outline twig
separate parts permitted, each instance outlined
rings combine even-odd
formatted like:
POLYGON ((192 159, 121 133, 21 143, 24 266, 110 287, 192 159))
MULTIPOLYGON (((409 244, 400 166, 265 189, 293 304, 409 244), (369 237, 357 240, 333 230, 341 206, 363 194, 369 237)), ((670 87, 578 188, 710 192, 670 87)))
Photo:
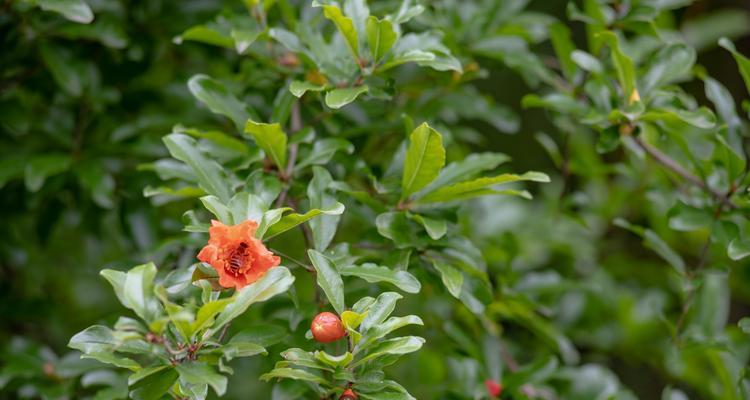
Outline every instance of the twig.
POLYGON ((737 205, 730 199, 728 195, 712 188, 704 181, 683 167, 677 162, 658 149, 644 142, 637 136, 632 136, 635 143, 647 154, 658 163, 694 185, 702 189, 726 206, 733 209, 737 208, 737 205))
POLYGON ((224 325, 224 326, 218 338, 218 342, 220 343, 223 342, 224 339, 226 335, 231 324, 231 321, 224 325))

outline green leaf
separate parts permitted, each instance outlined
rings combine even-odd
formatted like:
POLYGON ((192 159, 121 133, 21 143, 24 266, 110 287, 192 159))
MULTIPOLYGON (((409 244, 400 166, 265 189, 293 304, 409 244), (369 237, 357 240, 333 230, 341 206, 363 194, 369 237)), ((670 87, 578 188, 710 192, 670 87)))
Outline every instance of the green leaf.
POLYGON ((294 96, 298 98, 302 97, 306 92, 310 91, 319 92, 324 90, 328 88, 328 85, 320 85, 312 83, 312 82, 296 80, 290 83, 289 90, 294 96))
POLYGON ((371 349, 366 356, 354 363, 351 367, 355 368, 370 361, 386 355, 401 355, 415 352, 421 348, 425 341, 423 338, 414 336, 408 336, 381 341, 378 345, 371 349))
POLYGON ((744 317, 738 321, 738 327, 746 334, 750 334, 750 317, 744 317))
POLYGON ((526 191, 498 190, 491 189, 492 186, 508 183, 522 181, 549 182, 549 178, 546 174, 531 171, 520 175, 512 174, 503 174, 492 177, 485 177, 459 183, 441 188, 417 200, 417 203, 424 203, 445 202, 471 198, 484 195, 503 194, 510 194, 528 198, 530 195, 526 191))
POLYGON ((654 251, 672 266, 680 275, 685 275, 686 271, 686 267, 684 262, 680 255, 673 250, 667 243, 652 230, 643 228, 632 224, 622 219, 617 218, 614 222, 615 225, 626 229, 642 237, 644 246, 654 251))
POLYGON ((345 208, 343 204, 336 202, 333 206, 325 210, 315 209, 310 210, 304 214, 293 213, 284 216, 275 224, 270 226, 263 238, 264 240, 269 239, 286 231, 319 215, 339 215, 343 213, 345 208))
POLYGON ((695 62, 696 58, 695 50, 683 44, 673 44, 662 49, 651 59, 649 68, 640 80, 640 86, 643 93, 650 93, 653 89, 684 79, 689 76, 695 62))
POLYGON ((154 281, 157 271, 156 266, 152 263, 148 263, 133 268, 127 272, 122 290, 123 295, 126 302, 125 306, 133 310, 139 317, 148 322, 155 320, 159 315, 161 311, 157 300, 154 295, 154 281))
POLYGON ((365 332, 372 327, 382 323, 393 311, 398 300, 404 297, 395 292, 385 292, 380 294, 377 298, 367 309, 367 315, 360 326, 360 331, 365 332))
POLYGON ((200 74, 192 77, 188 82, 188 87, 192 95, 205 104, 213 112, 231 118, 238 130, 242 130, 249 116, 246 105, 239 100, 222 84, 218 81, 206 75, 200 74))
POLYGON ((362 86, 332 89, 325 94, 325 102, 327 106, 333 109, 338 109, 350 103, 363 93, 367 93, 370 88, 366 85, 362 85, 362 86))
POLYGON ((260 222, 264 216, 265 205, 262 199, 256 195, 245 192, 241 192, 234 195, 227 205, 232 217, 231 224, 239 224, 247 220, 252 220, 258 222, 260 222))
POLYGON ((401 198, 405 199, 426 186, 436 178, 445 164, 445 150, 442 143, 442 135, 430 127, 427 123, 423 123, 412 132, 410 136, 410 144, 407 150, 405 158, 402 179, 402 189, 401 198))
POLYGON ((430 183, 412 197, 419 198, 440 188, 460 181, 472 178, 481 172, 494 169, 498 166, 510 160, 510 157, 501 153, 474 153, 459 161, 450 163, 442 169, 437 177, 430 183))
POLYGON ((61 14, 66 18, 74 22, 85 24, 91 23, 94 19, 94 15, 91 9, 84 0, 37 0, 37 4, 45 11, 52 11, 61 14))
POLYGON ((68 347, 81 351, 85 358, 91 358, 101 362, 114 365, 121 368, 126 368, 132 370, 137 370, 141 366, 135 361, 128 358, 116 356, 115 353, 116 348, 122 343, 114 337, 114 333, 110 328, 99 325, 94 325, 78 333, 71 338, 68 344, 68 347))
POLYGON ((605 31, 598 34, 598 38, 604 41, 610 47, 611 51, 612 59, 623 94, 628 99, 632 99, 635 92, 636 94, 636 77, 635 68, 632 59, 621 50, 619 38, 614 32, 609 31, 605 31))
POLYGON ((197 333, 211 326, 215 317, 227 307, 233 300, 232 298, 226 298, 208 302, 202 305, 196 314, 195 319, 192 323, 191 331, 197 333))
POLYGON ((285 378, 306 381, 316 383, 322 385, 327 385, 328 381, 319 376, 301 369, 289 368, 275 368, 269 372, 260 376, 259 380, 268 381, 277 378, 285 378))
POLYGON ((341 316, 342 323, 344 324, 345 328, 352 330, 356 330, 364 319, 368 313, 358 313, 353 311, 347 310, 342 313, 341 316))
POLYGON ((644 121, 651 121, 655 122, 664 121, 680 121, 702 129, 712 129, 716 124, 716 115, 709 109, 703 106, 695 110, 674 109, 666 110, 655 110, 649 111, 643 114, 640 119, 644 121))
POLYGON ((411 218, 419 223, 424 227, 431 239, 435 240, 439 239, 445 235, 447 231, 447 222, 442 219, 437 220, 435 219, 425 217, 421 215, 415 214, 410 214, 410 218, 411 218))
POLYGON ((668 211, 669 223, 670 228, 679 231, 692 231, 700 229, 709 228, 713 222, 713 218, 710 212, 689 206, 681 202, 678 202, 668 211))
POLYGON ((318 286, 323 290, 330 303, 336 312, 341 315, 345 308, 344 290, 342 278, 332 261, 323 254, 313 249, 308 249, 308 255, 316 271, 316 278, 318 286))
POLYGON ((295 168, 297 170, 301 170, 312 165, 320 165, 328 163, 335 154, 337 152, 342 150, 349 154, 350 154, 354 151, 354 147, 350 142, 343 139, 335 138, 323 138, 325 139, 316 140, 309 154, 298 163, 295 168))
POLYGON ((446 263, 438 260, 433 260, 433 265, 440 274, 442 282, 448 290, 455 298, 459 298, 464 279, 463 275, 461 271, 446 263))
POLYGON ((62 154, 45 154, 35 156, 27 161, 24 171, 24 179, 26 187, 30 192, 35 192, 41 189, 44 184, 45 180, 49 177, 59 174, 68 170, 72 163, 72 159, 70 155, 62 154))
POLYGON ((200 199, 206 209, 210 211, 220 222, 230 225, 233 224, 233 218, 232 211, 217 197, 212 195, 200 197, 200 199))
POLYGON ((210 385, 217 395, 222 396, 226 392, 227 378, 218 373, 216 370, 207 364, 198 362, 189 362, 185 363, 180 363, 176 365, 176 369, 179 374, 180 382, 190 385, 210 385))
POLYGON ((265 347, 273 345, 283 340, 287 335, 286 330, 276 325, 268 324, 257 324, 246 327, 230 339, 228 343, 253 343, 265 347))
POLYGON ((410 315, 402 317, 390 317, 384 322, 375 326, 368 330, 357 347, 359 349, 367 349, 370 345, 394 331, 408 325, 424 325, 422 319, 414 315, 410 315))
POLYGON ((139 380, 129 388, 130 392, 130 397, 134 400, 160 400, 167 393, 178 378, 178 372, 172 367, 166 369, 162 369, 139 380))
POLYGON ((418 293, 421 288, 420 282, 411 274, 406 271, 398 270, 394 270, 387 267, 381 266, 371 263, 367 263, 360 265, 349 265, 341 268, 339 273, 343 276, 355 276, 371 283, 382 282, 386 282, 394 285, 405 292, 410 293, 418 293))
POLYGON ((577 66, 586 71, 590 72, 594 74, 600 74, 605 70, 601 63, 597 58, 590 54, 584 51, 580 50, 574 50, 571 54, 571 59, 577 66))
POLYGON ((551 40, 557 57, 560 62, 562 71, 568 80, 572 80, 577 70, 576 65, 573 61, 571 55, 576 49, 571 39, 571 33, 565 24, 558 22, 553 24, 549 27, 551 40))
POLYGON ((741 75, 744 81, 748 93, 750 93, 750 59, 749 59, 737 51, 734 45, 728 38, 723 38, 719 40, 719 45, 727 50, 731 52, 738 66, 741 75))
POLYGON ((231 49, 234 48, 234 40, 218 29, 214 26, 208 25, 198 25, 189 28, 179 36, 174 39, 175 44, 180 44, 184 41, 194 41, 212 45, 231 49))
POLYGON ((366 32, 368 44, 374 62, 377 62, 387 54, 393 46, 397 39, 397 34, 394 30, 392 23, 387 20, 380 20, 373 16, 367 17, 366 28, 366 32))
POLYGON ((353 57, 356 62, 359 62, 358 41, 358 33, 351 18, 344 16, 338 6, 332 5, 322 5, 325 17, 334 23, 344 38, 353 57))
POLYGON ((190 167, 197 179, 200 187, 208 193, 216 196, 223 202, 228 202, 232 196, 232 192, 227 175, 221 166, 215 161, 209 158, 198 149, 197 142, 192 138, 186 135, 179 133, 171 133, 162 139, 173 157, 185 163, 190 167))
POLYGON ((261 147, 269 158, 276 164, 279 170, 283 171, 286 167, 287 136, 278 123, 267 124, 265 123, 257 123, 248 119, 246 123, 244 132, 251 135, 260 148, 261 147))
MULTIPOLYGON (((328 171, 320 167, 313 167, 313 178, 307 188, 307 193, 311 207, 319 209, 323 209, 333 206, 336 202, 335 197, 328 193, 333 183, 333 179, 328 171)), ((309 224, 312 232, 314 248, 319 251, 323 251, 329 246, 335 235, 340 219, 340 215, 323 215, 319 217, 311 220, 309 224)))
POLYGON ((335 368, 340 367, 344 367, 348 365, 353 359, 353 354, 347 351, 343 354, 339 356, 333 356, 329 354, 324 351, 314 351, 314 357, 318 360, 322 362, 335 368))
POLYGON ((261 279, 241 289, 232 296, 233 301, 217 316, 213 325, 209 331, 208 336, 212 336, 217 332, 225 325, 245 312, 251 304, 267 300, 276 295, 287 291, 294 281, 294 277, 286 267, 281 266, 277 266, 268 271, 261 279))
POLYGON ((744 240, 740 238, 735 238, 729 243, 728 250, 728 256, 733 260, 737 261, 742 259, 750 255, 750 241, 744 240))
POLYGON ((66 92, 70 95, 77 98, 81 96, 86 86, 86 65, 81 62, 81 60, 75 58, 74 53, 68 48, 43 42, 39 47, 41 58, 57 84, 66 92))
POLYGON ((707 13, 700 13, 684 21, 680 28, 682 35, 687 43, 698 51, 707 50, 715 46, 720 38, 725 36, 731 39, 739 38, 750 32, 750 14, 747 9, 720 8, 707 13))

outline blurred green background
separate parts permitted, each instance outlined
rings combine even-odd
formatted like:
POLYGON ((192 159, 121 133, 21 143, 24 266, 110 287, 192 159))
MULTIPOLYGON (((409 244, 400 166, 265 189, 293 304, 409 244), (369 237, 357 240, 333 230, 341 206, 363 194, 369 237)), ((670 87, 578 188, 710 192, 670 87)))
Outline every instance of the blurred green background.
MULTIPOLYGON (((29 1, 5 0, 0 5, 0 311, 1 318, 0 398, 78 398, 80 382, 45 373, 44 365, 70 352, 65 346, 72 335, 95 322, 112 320, 121 309, 106 282, 97 275, 101 268, 122 268, 151 260, 165 269, 192 264, 196 246, 182 233, 181 215, 193 199, 178 199, 155 207, 156 199, 143 197, 144 188, 160 186, 158 176, 141 165, 167 155, 160 138, 176 124, 199 125, 215 121, 210 112, 193 100, 185 82, 198 72, 229 80, 258 73, 258 66, 230 51, 189 42, 177 44, 173 39, 191 26, 208 21, 235 3, 200 0, 172 1, 88 1, 96 18, 91 25, 76 24, 29 1)), ((581 356, 581 365, 591 362, 607 368, 590 372, 589 380, 608 382, 610 372, 639 398, 659 399, 666 385, 678 385, 692 398, 703 398, 705 393, 670 377, 668 356, 660 346, 663 334, 653 303, 677 305, 669 275, 635 235, 600 223, 618 216, 666 227, 657 199, 632 189, 639 177, 606 178, 598 171, 621 161, 623 154, 595 155, 591 134, 585 133, 570 141, 586 172, 574 177, 571 191, 589 194, 594 200, 569 208, 560 206, 561 175, 533 134, 546 131, 558 144, 562 141, 542 109, 521 110, 520 98, 534 90, 503 62, 479 56, 476 60, 486 72, 485 78, 472 82, 473 89, 515 112, 521 120, 516 134, 506 134, 482 117, 461 122, 478 134, 466 148, 475 151, 499 151, 513 156, 515 169, 547 171, 554 179, 532 202, 491 199, 463 209, 464 223, 482 246, 489 263, 505 273, 517 291, 525 287, 540 304, 569 306, 571 315, 585 308, 585 317, 565 319, 564 313, 554 321, 571 339, 581 356), (587 229, 576 221, 588 220, 587 229)), ((728 1, 700 0, 671 14, 672 24, 699 47, 698 63, 730 90, 738 104, 748 96, 731 55, 703 37, 731 36, 742 54, 750 54, 750 4, 745 0, 728 1)), ((461 373, 472 374, 464 360, 482 352, 480 343, 464 343, 457 329, 427 317, 427 347, 393 370, 418 398, 464 398, 444 390, 463 381, 461 373)), ((732 267, 729 325, 750 313, 750 270, 746 260, 732 267)), ((227 398, 249 398, 268 389, 253 377, 268 367, 267 361, 254 359, 238 363, 227 398)), ((543 14, 566 22, 566 0, 516 2, 531 15, 543 14)), ((700 234, 678 236, 660 231, 692 263, 705 238, 700 234)), ((458 1, 424 2, 433 12, 450 14, 488 2, 458 1)), ((520 348, 537 346, 523 328, 510 324, 507 333, 520 348)), ((703 103, 707 102, 701 83, 691 82, 685 87, 703 103)), ((554 55, 549 43, 538 43, 531 49, 544 58, 554 55)), ((582 25, 568 22, 578 42, 585 36, 582 25)), ((444 28, 449 44, 454 33, 449 24, 444 28)), ((430 308, 448 307, 440 298, 430 308)), ((419 310, 418 298, 409 307, 419 310)), ((462 55, 458 38, 455 52, 462 55)))

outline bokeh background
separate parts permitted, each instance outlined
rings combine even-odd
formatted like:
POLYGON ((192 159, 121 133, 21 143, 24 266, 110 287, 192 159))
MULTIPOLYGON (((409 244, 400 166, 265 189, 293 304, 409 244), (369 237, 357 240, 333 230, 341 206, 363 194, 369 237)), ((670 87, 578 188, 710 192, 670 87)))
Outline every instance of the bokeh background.
MULTIPOLYGON (((195 199, 144 197, 144 189, 160 186, 160 180, 146 163, 167 155, 160 138, 176 124, 201 125, 216 123, 215 117, 189 94, 186 81, 199 72, 224 80, 262 79, 263 67, 234 52, 191 42, 176 44, 174 38, 191 26, 208 21, 224 10, 238 7, 233 2, 201 0, 88 1, 96 16, 93 24, 81 25, 34 5, 34 1, 0 1, 0 326, 0 398, 78 398, 82 386, 78 379, 50 375, 44 365, 78 357, 65 347, 71 335, 96 322, 110 322, 122 311, 107 283, 97 275, 102 267, 121 269, 151 260, 166 269, 189 265, 197 247, 182 232, 181 214, 195 199)), ((667 274, 657 258, 644 249, 639 238, 625 230, 578 225, 576 218, 597 221, 627 215, 632 220, 648 220, 658 226, 657 207, 648 195, 632 194, 633 181, 602 179, 597 169, 617 164, 622 155, 595 156, 591 136, 573 140, 580 158, 594 157, 568 190, 594 196, 591 203, 560 211, 561 174, 537 138, 540 131, 561 142, 544 111, 520 109, 521 97, 535 90, 505 63, 486 57, 475 57, 486 75, 470 85, 490 102, 502 107, 502 116, 458 117, 457 122, 471 131, 469 149, 499 151, 513 156, 515 170, 541 170, 554 177, 532 202, 486 199, 464 210, 465 226, 474 233, 492 267, 507 270, 519 289, 526 287, 540 303, 568 303, 572 310, 589 301, 587 318, 557 322, 580 351, 581 363, 592 362, 607 369, 591 371, 589 378, 598 381, 617 380, 642 399, 659 399, 665 385, 676 385, 695 399, 706 395, 683 382, 673 382, 664 367, 665 356, 651 339, 658 335, 660 315, 653 314, 652 302, 677 303, 667 274), (599 288, 580 296, 586 286, 599 288)), ((698 63, 730 90, 738 104, 748 97, 733 58, 714 44, 719 36, 730 36, 743 54, 750 54, 750 2, 701 0, 672 13, 673 24, 699 48, 698 63)), ((445 388, 457 386, 472 369, 463 360, 482 348, 446 324, 436 322, 437 328, 427 327, 428 346, 393 371, 418 398, 455 398, 445 388)), ((253 378, 270 365, 255 359, 238 364, 227 398, 266 398, 269 388, 253 378)), ((747 262, 732 266, 730 325, 750 313, 750 272, 747 262)), ((566 0, 513 1, 528 13, 566 21, 566 0)), ((431 14, 460 15, 460 10, 485 6, 487 2, 467 0, 425 2, 431 14)), ((702 237, 666 236, 689 261, 697 258, 702 237)), ((528 335, 522 327, 510 325, 507 332, 522 346, 528 335)), ((701 102, 707 102, 700 81, 685 85, 701 102)), ((553 56, 548 42, 532 46, 534 53, 553 56)), ((568 22, 579 44, 585 36, 582 25, 568 22)), ((447 43, 455 32, 450 25, 470 22, 446 18, 447 43)), ((456 37, 454 54, 463 55, 456 37)), ((413 23, 429 25, 419 18, 413 23)))

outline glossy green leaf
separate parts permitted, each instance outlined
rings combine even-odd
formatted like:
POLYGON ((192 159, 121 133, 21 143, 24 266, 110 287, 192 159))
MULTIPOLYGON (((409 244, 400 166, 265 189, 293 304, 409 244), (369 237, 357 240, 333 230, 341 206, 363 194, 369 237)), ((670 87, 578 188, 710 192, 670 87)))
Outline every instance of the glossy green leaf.
POLYGON ((442 261, 434 260, 433 265, 440 274, 442 282, 448 290, 454 297, 459 298, 464 280, 463 274, 456 268, 442 261))
POLYGON ((577 68, 571 57, 572 53, 576 49, 571 39, 571 34, 569 29, 563 24, 558 22, 549 27, 551 40, 556 54, 561 65, 561 68, 565 76, 569 80, 573 78, 576 72, 577 68))
POLYGON ((232 296, 233 301, 225 307, 223 311, 217 316, 213 325, 209 331, 209 336, 211 336, 220 330, 225 325, 245 312, 252 304, 265 301, 278 294, 286 292, 295 280, 294 276, 290 272, 286 267, 278 266, 271 269, 259 280, 241 289, 232 296))
POLYGON ((289 90, 294 96, 298 98, 302 97, 305 93, 309 91, 318 92, 323 91, 329 87, 326 85, 320 85, 316 84, 306 81, 298 81, 296 80, 291 82, 289 86, 289 90))
POLYGON ((394 270, 390 268, 370 263, 366 263, 361 265, 350 265, 339 268, 341 276, 355 276, 371 283, 382 282, 386 282, 394 285, 405 292, 410 293, 418 293, 421 288, 420 282, 411 274, 406 271, 398 270, 394 270))
POLYGON ((632 99, 636 89, 636 77, 635 68, 632 59, 622 51, 619 38, 615 33, 608 31, 599 33, 599 37, 611 48, 612 59, 623 94, 626 99, 632 99))
POLYGON ((88 4, 83 0, 37 0, 36 2, 43 10, 56 12, 62 15, 66 18, 74 22, 85 24, 91 23, 94 19, 94 15, 88 4))
POLYGON ((355 362, 351 367, 356 367, 375 359, 388 355, 401 355, 414 352, 420 349, 425 342, 424 338, 413 336, 406 336, 408 337, 403 337, 386 340, 380 342, 369 351, 367 355, 355 362))
POLYGON ((359 60, 358 33, 351 18, 344 16, 340 8, 335 5, 323 5, 324 16, 335 24, 338 30, 344 38, 353 57, 358 62, 359 60))
POLYGON ((430 238, 434 240, 438 240, 446 234, 447 230, 447 221, 440 219, 434 219, 426 217, 416 214, 409 215, 413 220, 418 222, 424 227, 430 238))
POLYGON ((387 20, 381 20, 371 15, 367 20, 366 25, 366 32, 368 45, 374 62, 376 62, 381 59, 390 51, 397 39, 397 34, 394 30, 392 23, 387 20))
MULTIPOLYGON (((328 171, 320 167, 313 167, 313 178, 307 188, 307 194, 312 208, 323 209, 333 206, 336 202, 335 197, 328 193, 333 182, 333 179, 328 171)), ((309 221, 309 223, 312 233, 315 250, 323 251, 329 246, 335 235, 341 215, 322 215, 309 221)))
POLYGON ((310 248, 307 252, 311 262, 316 271, 316 278, 318 286, 322 289, 335 311, 340 315, 345 310, 344 288, 342 279, 340 274, 336 267, 330 259, 323 254, 310 248))
POLYGON ((130 397, 134 400, 161 400, 166 392, 167 393, 179 376, 177 372, 174 368, 165 368, 167 369, 162 369, 139 380, 135 384, 130 387, 130 397))
POLYGON ((328 381, 319 376, 301 369, 289 368, 276 368, 264 374, 259 377, 260 380, 267 381, 273 379, 286 378, 311 382, 323 385, 327 385, 328 381))
POLYGON ((452 162, 443 168, 435 179, 412 197, 417 199, 442 187, 456 183, 460 181, 473 178, 481 172, 494 169, 498 166, 510 160, 510 157, 501 153, 473 153, 460 161, 452 162))
POLYGON ((362 86, 339 88, 333 89, 328 91, 325 96, 325 102, 327 106, 333 109, 338 109, 352 102, 361 95, 368 92, 369 88, 366 84, 362 86))
POLYGON ((728 255, 731 259, 736 261, 744 258, 750 255, 750 241, 744 240, 740 238, 735 238, 729 243, 728 250, 728 255))
POLYGON ((364 332, 373 327, 383 322, 393 311, 398 300, 403 298, 403 296, 395 292, 383 292, 375 300, 367 309, 367 315, 360 326, 360 330, 364 332))
POLYGON ((210 385, 217 395, 222 396, 226 392, 227 382, 227 378, 218 373, 214 368, 207 364, 199 362, 188 362, 186 363, 181 363, 176 365, 176 369, 179 374, 180 382, 190 385, 210 385))
POLYGON ((329 208, 324 210, 318 209, 313 209, 303 214, 294 213, 283 216, 276 224, 270 226, 262 239, 269 239, 295 227, 319 215, 341 215, 344 211, 344 205, 340 203, 336 203, 329 208))
POLYGON ((192 77, 188 82, 188 87, 193 96, 203 103, 213 112, 230 118, 235 124, 238 130, 242 130, 249 116, 246 106, 239 100, 221 83, 206 75, 200 74, 192 77))
POLYGON ((504 174, 492 177, 478 178, 470 181, 462 182, 441 188, 417 200, 418 203, 424 203, 445 202, 471 198, 484 195, 503 194, 510 194, 528 198, 530 195, 526 192, 502 190, 495 190, 490 188, 496 185, 521 181, 549 182, 549 177, 545 174, 538 172, 528 172, 520 175, 512 174, 504 174))
POLYGON ((286 169, 287 149, 287 136, 278 123, 267 124, 265 123, 258 123, 248 119, 246 123, 244 132, 251 135, 260 148, 261 147, 269 158, 276 164, 280 171, 286 169))
POLYGON ((179 133, 172 133, 163 138, 164 143, 172 156, 188 165, 191 169, 197 180, 200 187, 208 193, 214 195, 223 202, 228 202, 232 196, 232 190, 229 184, 227 175, 220 165, 215 161, 206 156, 198 147, 197 142, 192 138, 186 135, 179 133))
POLYGON ((401 189, 402 187, 401 197, 403 200, 426 186, 436 178, 445 164, 445 150, 442 143, 442 136, 428 125, 424 122, 412 132, 410 136, 410 143, 406 153, 402 178, 401 189))

